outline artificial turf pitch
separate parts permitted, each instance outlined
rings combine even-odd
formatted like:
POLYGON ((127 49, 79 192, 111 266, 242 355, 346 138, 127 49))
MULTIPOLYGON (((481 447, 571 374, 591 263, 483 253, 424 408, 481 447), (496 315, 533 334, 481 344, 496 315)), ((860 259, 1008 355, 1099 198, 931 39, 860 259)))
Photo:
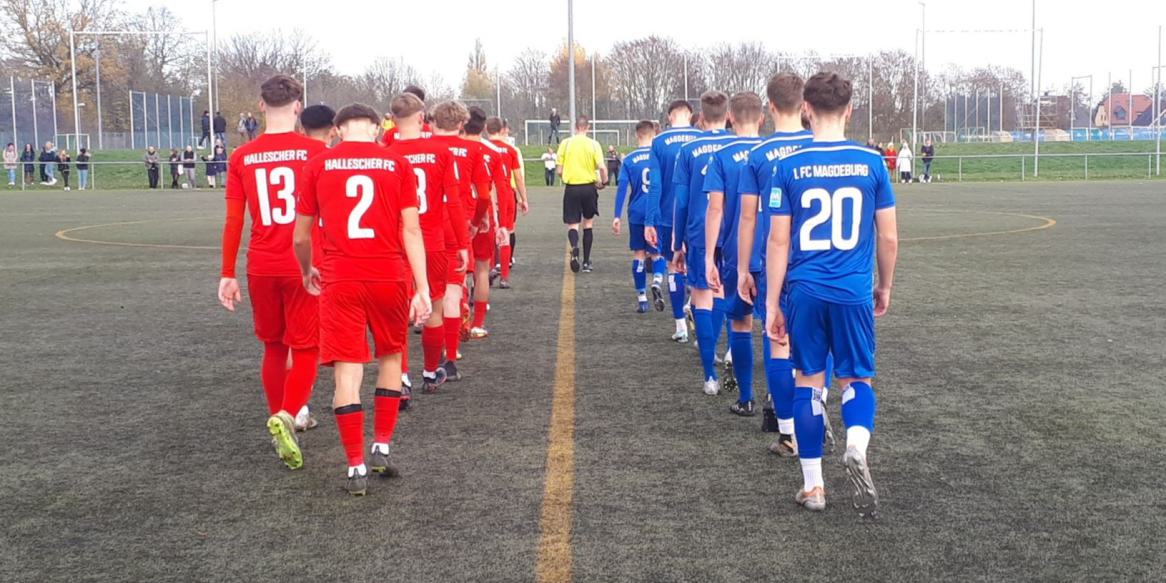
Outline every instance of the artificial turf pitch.
MULTIPOLYGON (((570 573, 578 581, 969 580, 1149 580, 1166 568, 1166 515, 1163 388, 1166 299, 1166 201, 1160 182, 918 185, 898 190, 902 246, 891 313, 879 323, 879 415, 869 458, 882 501, 880 522, 864 522, 850 509, 840 450, 825 463, 829 507, 822 515, 802 511, 791 500, 801 481, 797 463, 768 455, 758 418, 742 419, 727 413, 734 395, 704 396, 695 349, 672 344, 669 312, 635 315, 625 238, 610 234, 611 190, 603 191, 593 274, 575 276, 574 406, 570 573), (1053 217, 1056 226, 1021 233, 968 236, 1040 226, 1053 217)), ((287 580, 522 581, 535 580, 555 369, 559 326, 564 244, 557 191, 539 188, 532 195, 533 214, 521 220, 513 290, 495 290, 487 340, 464 345, 466 380, 418 398, 401 420, 393 451, 403 477, 372 480, 369 497, 352 498, 342 492, 343 458, 330 411, 331 374, 322 372, 311 404, 322 426, 303 437, 305 469, 289 473, 270 451, 249 307, 231 315, 216 304, 221 192, 0 194, 4 380, 0 390, 0 581, 94 580, 181 581, 287 580), (68 233, 72 238, 180 247, 113 246, 60 240, 58 229, 127 222, 68 233)), ((828 409, 840 433, 837 390, 828 409)), ((411 335, 412 353, 420 359, 419 337, 411 335)))

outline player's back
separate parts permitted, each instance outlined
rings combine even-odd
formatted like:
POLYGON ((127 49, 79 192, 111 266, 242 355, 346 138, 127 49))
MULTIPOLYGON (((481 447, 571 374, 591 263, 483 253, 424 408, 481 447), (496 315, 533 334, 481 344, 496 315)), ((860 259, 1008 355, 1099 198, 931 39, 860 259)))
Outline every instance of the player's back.
POLYGON ((736 247, 740 200, 739 187, 742 175, 749 172, 748 159, 752 148, 759 142, 760 138, 752 137, 739 137, 714 154, 712 166, 706 176, 703 192, 712 192, 716 188, 710 188, 714 182, 709 179, 715 177, 723 194, 722 223, 719 233, 717 244, 722 250, 722 259, 737 264, 736 257, 737 251, 736 247))
POLYGON ((780 159, 812 143, 814 134, 807 130, 792 132, 776 132, 762 139, 751 151, 748 164, 751 171, 742 175, 738 190, 743 195, 755 195, 759 197, 758 212, 764 214, 757 222, 755 233, 753 251, 750 261, 749 271, 757 272, 763 270, 770 224, 769 215, 765 213, 767 209, 768 186, 780 159))
POLYGON ((676 161, 676 167, 673 177, 674 184, 685 184, 688 192, 688 206, 685 225, 673 225, 677 229, 683 229, 684 239, 690 249, 704 249, 705 225, 709 198, 705 195, 703 186, 708 164, 712 156, 727 144, 740 138, 724 130, 712 130, 699 137, 684 144, 681 148, 676 161))
POLYGON ((702 131, 694 127, 667 128, 654 138, 650 149, 653 165, 658 169, 659 179, 651 181, 650 188, 658 192, 659 209, 648 209, 649 215, 655 212, 659 213, 658 225, 672 226, 673 219, 672 215, 675 193, 673 182, 674 165, 681 148, 684 144, 701 136, 702 131))
POLYGON ((650 147, 641 147, 627 154, 624 159, 620 172, 627 176, 626 185, 621 184, 618 188, 626 188, 628 193, 627 211, 628 223, 644 225, 646 210, 646 198, 650 188, 649 168, 650 158, 650 147))
POLYGON ((484 139, 479 142, 485 149, 487 165, 489 166, 494 183, 498 191, 499 201, 503 200, 504 195, 513 196, 511 185, 511 165, 508 152, 491 140, 484 139))
POLYGON ((815 142, 781 159, 771 184, 770 213, 791 215, 791 249, 787 280, 790 288, 798 287, 807 293, 822 300, 846 304, 864 304, 872 300, 874 254, 876 243, 875 211, 880 209, 894 207, 895 200, 887 170, 878 154, 858 144, 844 142, 815 142))
POLYGON ((297 178, 301 169, 309 158, 327 148, 323 143, 300 134, 288 133, 265 133, 236 149, 230 157, 225 195, 226 199, 245 200, 251 219, 251 231, 247 255, 248 261, 247 272, 252 275, 277 276, 300 276, 300 271, 292 249, 292 241, 296 211, 297 178))
POLYGON ((409 162, 397 154, 373 142, 343 142, 333 148, 315 157, 305 166, 300 194, 300 203, 305 214, 316 214, 322 219, 324 236, 322 274, 325 281, 403 281, 409 278, 401 230, 400 212, 404 208, 418 206, 413 170, 409 162))
POLYGON ((431 252, 443 250, 445 246, 444 233, 446 224, 445 197, 450 193, 457 195, 457 173, 453 156, 445 146, 428 139, 395 140, 389 150, 400 155, 410 163, 416 182, 419 218, 426 249, 431 252))

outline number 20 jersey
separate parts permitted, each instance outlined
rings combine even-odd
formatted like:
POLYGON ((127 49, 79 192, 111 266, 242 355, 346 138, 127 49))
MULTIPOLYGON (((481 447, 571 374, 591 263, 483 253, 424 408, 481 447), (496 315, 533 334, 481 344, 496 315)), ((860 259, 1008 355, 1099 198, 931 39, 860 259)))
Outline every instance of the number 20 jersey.
POLYGON ((300 277, 300 270, 292 248, 292 242, 296 212, 297 179, 302 168, 309 158, 327 149, 324 143, 299 134, 290 133, 264 134, 234 151, 229 160, 225 197, 229 200, 244 200, 250 214, 251 228, 247 254, 247 271, 248 275, 300 277))
POLYGON ((767 195, 761 195, 770 215, 791 215, 791 248, 786 280, 788 289, 797 288, 818 299, 841 304, 867 304, 872 301, 873 271, 876 240, 875 211, 895 206, 895 199, 886 167, 878 154, 853 142, 814 142, 782 159, 774 168, 767 195))

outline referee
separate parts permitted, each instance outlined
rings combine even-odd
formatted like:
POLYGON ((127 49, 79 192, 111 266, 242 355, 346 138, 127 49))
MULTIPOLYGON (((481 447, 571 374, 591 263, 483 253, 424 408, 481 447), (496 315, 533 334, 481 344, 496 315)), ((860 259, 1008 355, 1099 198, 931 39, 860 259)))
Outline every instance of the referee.
POLYGON ((563 205, 563 220, 568 229, 567 234, 571 246, 570 267, 577 274, 581 268, 584 273, 590 273, 592 269, 590 257, 593 240, 593 220, 598 214, 598 191, 609 180, 600 143, 586 135, 590 127, 589 119, 581 114, 576 121, 574 134, 560 143, 558 151, 558 171, 565 186, 563 205), (579 260, 580 224, 583 228, 583 261, 581 266, 579 260))

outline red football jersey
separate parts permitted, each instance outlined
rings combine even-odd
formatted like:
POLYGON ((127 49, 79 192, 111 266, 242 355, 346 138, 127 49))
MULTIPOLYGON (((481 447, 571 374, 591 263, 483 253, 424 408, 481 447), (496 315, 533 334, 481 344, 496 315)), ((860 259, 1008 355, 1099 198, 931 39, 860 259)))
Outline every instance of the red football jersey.
POLYGON ((452 155, 444 145, 427 139, 396 140, 389 150, 400 155, 410 162, 415 177, 419 208, 420 222, 427 252, 443 251, 446 247, 444 233, 447 221, 446 206, 447 198, 458 198, 458 171, 452 155))
POLYGON ((263 276, 301 276, 292 246, 296 206, 297 178, 303 166, 310 157, 327 149, 322 142, 294 133, 265 134, 235 149, 229 160, 225 195, 227 199, 244 200, 251 218, 251 229, 247 255, 247 274, 263 276))
POLYGON ((475 186, 484 193, 488 192, 491 182, 491 177, 487 159, 484 155, 480 142, 471 141, 458 136, 447 135, 430 138, 446 145, 458 165, 459 177, 461 181, 459 185, 466 217, 469 221, 480 220, 481 215, 477 215, 477 196, 475 186))
MULTIPOLYGON (((484 162, 489 171, 489 181, 497 191, 500 196, 509 189, 509 178, 505 165, 502 161, 502 155, 494 145, 485 140, 465 140, 470 146, 472 152, 476 150, 477 154, 484 162)), ((475 215, 476 220, 480 221, 483 214, 493 221, 493 202, 489 196, 483 196, 477 200, 477 209, 475 215)))
POLYGON ((298 195, 298 214, 319 217, 323 222, 323 256, 321 274, 324 282, 349 281, 410 281, 411 277, 403 242, 401 214, 403 209, 418 207, 415 176, 409 161, 373 142, 343 142, 310 160, 303 168, 298 195))
MULTIPOLYGON (((381 142, 385 147, 390 147, 397 141, 401 139, 399 129, 394 124, 394 127, 388 131, 383 132, 381 142)), ((431 138, 433 135, 431 127, 428 123, 422 123, 422 129, 421 138, 426 139, 431 138)))

